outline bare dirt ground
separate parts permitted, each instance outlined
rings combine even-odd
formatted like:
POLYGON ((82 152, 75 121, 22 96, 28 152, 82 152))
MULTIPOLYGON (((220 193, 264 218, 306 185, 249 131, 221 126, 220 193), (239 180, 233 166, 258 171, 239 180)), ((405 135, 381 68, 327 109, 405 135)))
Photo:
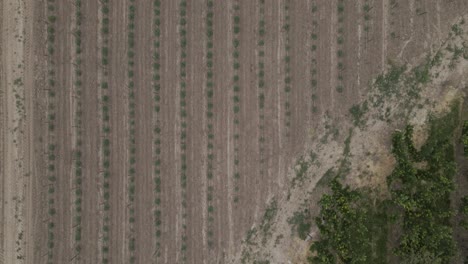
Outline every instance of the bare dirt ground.
POLYGON ((82 12, 86 15, 82 26, 83 36, 83 48, 82 57, 84 73, 82 79, 84 89, 82 93, 82 118, 84 120, 82 131, 82 151, 83 175, 85 175, 83 182, 83 207, 82 220, 84 224, 82 227, 82 240, 87 242, 82 244, 82 251, 80 255, 82 263, 98 263, 99 239, 102 214, 99 209, 102 202, 102 189, 99 176, 100 170, 99 147, 101 141, 99 136, 101 135, 98 111, 100 111, 99 103, 98 62, 98 27, 96 23, 98 16, 98 6, 97 2, 85 2, 82 7, 82 12))
POLYGON ((154 260, 155 248, 155 233, 153 217, 154 211, 154 194, 153 165, 154 161, 153 156, 153 142, 152 138, 154 126, 152 120, 152 116, 154 112, 153 101, 153 92, 151 82, 151 76, 147 70, 152 68, 152 56, 147 52, 152 50, 152 39, 144 36, 152 32, 152 1, 146 1, 139 4, 136 13, 138 18, 136 21, 136 48, 135 85, 139 91, 135 98, 137 107, 136 112, 136 147, 137 151, 136 158, 136 206, 135 210, 136 218, 136 242, 139 246, 136 253, 137 258, 137 263, 150 263, 154 260))
POLYGON ((163 1, 161 9, 162 22, 161 25, 161 84, 161 115, 162 131, 162 141, 161 145, 162 153, 162 167, 161 171, 162 183, 162 224, 162 238, 161 259, 162 263, 177 263, 176 258, 180 251, 179 218, 180 197, 179 184, 180 175, 177 171, 178 162, 180 155, 176 152, 178 148, 178 137, 176 133, 176 128, 177 120, 180 114, 176 106, 179 106, 177 83, 177 41, 177 1, 163 1))
POLYGON ((111 158, 110 195, 111 199, 110 210, 110 242, 109 249, 110 263, 128 261, 129 257, 128 237, 130 232, 128 224, 128 206, 129 204, 127 191, 128 175, 128 137, 129 133, 128 128, 128 91, 127 87, 128 83, 127 74, 127 45, 128 7, 125 1, 111 2, 109 6, 110 31, 109 40, 110 59, 109 70, 109 87, 111 102, 110 139, 111 143, 111 158))
MULTIPOLYGON (((135 21, 135 152, 135 201, 128 200, 130 154, 128 67, 129 1, 109 1, 109 67, 100 67, 102 17, 99 11, 103 3, 84 1, 81 7, 84 19, 82 26, 82 140, 83 192, 81 250, 77 258, 74 249, 74 175, 73 162, 76 104, 74 77, 73 1, 56 1, 56 52, 47 58, 46 41, 47 6, 45 1, 5 0, 0 3, 1 24, 0 107, 0 263, 47 263, 48 189, 46 159, 48 139, 46 75, 47 61, 52 59, 56 78, 56 128, 53 137, 57 144, 55 200, 53 263, 101 263, 103 232, 102 132, 100 81, 109 79, 110 115, 110 210, 109 263, 128 263, 133 253, 137 263, 238 263, 246 251, 259 260, 268 259, 273 263, 303 263, 308 244, 291 235, 288 219, 306 200, 314 202, 323 190, 314 187, 325 172, 342 158, 344 141, 351 126, 350 107, 372 96, 371 81, 392 62, 414 66, 441 46, 459 16, 468 12, 468 3, 461 0, 444 1, 438 0, 367 0, 345 1, 344 12, 338 10, 339 0, 277 0, 264 2, 240 0, 214 1, 213 34, 213 179, 207 179, 209 132, 207 128, 207 41, 206 28, 207 0, 188 0, 186 10, 186 95, 181 95, 181 24, 180 1, 161 1, 160 82, 160 112, 154 112, 153 89, 153 1, 137 1, 135 21), (154 164, 155 116, 161 122, 161 238, 156 238, 154 164), (300 156, 306 157, 310 150, 318 154, 318 162, 307 171, 307 180, 291 189, 294 165, 300 156), (251 227, 258 230, 266 225, 264 211, 276 200, 276 213, 268 233, 254 235, 255 246, 242 243, 251 227), (265 108, 259 108, 259 50, 263 50, 265 108), (186 154, 187 187, 181 185, 182 153, 186 154), (258 31, 262 11, 265 25, 264 46, 260 47, 258 31), (239 41, 239 69, 234 69, 236 37, 239 41), (207 200, 209 189, 213 192, 211 220, 207 200), (185 151, 181 147, 183 129, 187 130, 185 151), (131 208, 135 208, 135 223, 129 223, 131 208), (135 252, 130 251, 130 237, 135 237, 135 252), (237 15, 241 32, 234 33, 237 15), (181 117, 181 108, 188 110, 185 119, 181 117), (207 246, 211 235, 214 245, 207 246), (234 111, 238 99, 239 112, 234 111), (185 106, 180 105, 184 96, 185 106)), ((385 174, 392 162, 388 152, 390 129, 399 126, 397 121, 389 127, 372 116, 366 131, 354 130, 352 145, 353 170, 385 174), (371 151, 375 159, 361 158, 371 151)), ((459 66, 457 76, 443 73, 436 85, 448 79, 455 90, 462 90, 463 66, 459 66)), ((448 85, 439 90, 435 84, 422 93, 432 103, 443 97, 448 85)), ((355 185, 380 184, 383 178, 351 176, 348 181, 355 185)), ((427 115, 427 110, 412 118, 427 115)))
POLYGON ((24 202, 27 194, 27 180, 26 176, 28 165, 28 157, 24 154, 28 154, 27 139, 24 135, 27 125, 25 115, 26 109, 23 101, 25 97, 23 64, 25 55, 25 45, 23 40, 25 27, 24 20, 25 11, 24 2, 7 1, 2 3, 1 9, 2 15, 2 35, 1 39, 3 44, 1 48, 2 64, 1 70, 2 88, 1 94, 2 102, 1 118, 2 134, 1 152, 2 164, 1 176, 2 198, 2 221, 2 229, 1 233, 2 239, 0 254, 0 263, 16 261, 18 256, 24 257, 25 253, 24 241, 22 237, 27 226, 28 222, 23 222, 27 209, 24 202), (23 104, 18 104, 21 100, 23 104))

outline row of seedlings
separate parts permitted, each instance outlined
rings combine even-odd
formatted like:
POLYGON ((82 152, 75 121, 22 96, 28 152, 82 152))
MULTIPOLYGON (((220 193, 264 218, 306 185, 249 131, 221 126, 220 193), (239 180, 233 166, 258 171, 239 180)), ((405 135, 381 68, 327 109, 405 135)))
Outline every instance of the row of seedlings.
POLYGON ((99 43, 100 47, 100 69, 98 73, 100 84, 99 90, 100 98, 100 105, 101 109, 100 113, 101 125, 101 151, 100 155, 102 180, 102 198, 103 196, 102 212, 101 245, 100 252, 102 264, 106 264, 109 263, 109 249, 110 215, 109 213, 110 209, 110 139, 110 108, 109 75, 108 69, 109 61, 109 0, 101 0, 99 13, 100 21, 99 43))
MULTIPOLYGON (((291 95, 292 87, 292 82, 290 60, 291 62, 290 53, 290 20, 289 10, 290 8, 290 0, 284 0, 283 6, 284 22, 283 20, 284 42, 284 86, 285 100, 284 104, 285 124, 286 128, 290 128, 290 121, 292 112, 291 111, 290 99, 291 95)), ((286 134, 288 136, 289 134, 289 130, 286 134)))
POLYGON ((81 158, 82 154, 82 69, 81 65, 82 61, 82 45, 81 36, 82 34, 81 27, 83 19, 81 8, 81 0, 75 0, 74 3, 75 8, 73 33, 75 50, 74 51, 73 72, 74 82, 73 81, 74 89, 75 106, 74 121, 75 138, 74 147, 74 184, 75 188, 74 198, 75 196, 74 205, 74 219, 73 219, 75 259, 80 260, 82 227, 81 226, 82 182, 82 162, 81 158))
POLYGON ((180 93, 180 136, 181 174, 180 176, 181 192, 182 230, 181 235, 181 259, 182 263, 186 263, 187 239, 187 166, 187 123, 187 117, 186 96, 187 92, 186 85, 186 77, 187 71, 186 67, 187 61, 187 31, 186 27, 187 23, 187 0, 180 0, 179 5, 179 42, 180 48, 179 75, 180 81, 179 85, 180 93))
POLYGON ((241 128, 240 127, 240 123, 239 114, 241 105, 240 98, 240 78, 239 76, 240 70, 240 9, 239 0, 235 0, 233 6, 233 50, 233 69, 234 73, 233 78, 233 101, 234 123, 234 191, 233 200, 236 204, 239 200, 239 193, 240 189, 239 184, 240 180, 239 149, 239 141, 241 128))
POLYGON ((205 21, 206 33, 206 39, 205 54, 207 71, 205 88, 206 90, 206 116, 207 120, 206 124, 207 134, 207 164, 206 168, 207 186, 207 204, 208 222, 206 231, 207 243, 209 249, 212 249, 214 244, 213 237, 214 239, 214 208, 213 204, 214 188, 213 180, 214 172, 213 174, 214 166, 214 146, 213 107, 214 84, 213 67, 213 35, 214 31, 213 26, 214 12, 213 10, 214 0, 206 0, 207 5, 205 21))
POLYGON ((258 77, 257 87, 258 91, 259 122, 259 146, 260 164, 259 173, 262 178, 265 174, 265 142, 266 138, 265 133, 265 71, 265 37, 266 33, 265 18, 265 0, 259 0, 258 13, 258 17, 259 19, 257 33, 258 37, 257 44, 257 55, 258 77))
POLYGON ((317 73, 318 69, 317 54, 317 48, 319 43, 318 40, 318 16, 317 14, 318 10, 317 1, 315 0, 314 1, 311 8, 312 18, 311 46, 311 64, 310 73, 311 77, 310 84, 311 87, 312 113, 318 113, 318 84, 317 73))
POLYGON ((371 21, 371 17, 372 19, 370 12, 372 8, 370 4, 371 0, 365 0, 364 4, 362 8, 364 21, 364 25, 363 29, 366 33, 366 37, 370 29, 371 21))
POLYGON ((161 255, 160 251, 161 249, 161 223, 162 225, 161 216, 161 141, 161 121, 159 112, 161 108, 161 79, 160 70, 161 66, 160 62, 161 32, 161 0, 153 0, 153 28, 154 26, 153 34, 154 38, 153 45, 153 83, 155 122, 153 133, 154 141, 153 145, 154 149, 154 188, 155 198, 154 203, 155 207, 154 212, 154 221, 156 242, 155 255, 157 260, 161 255))
POLYGON ((161 0, 153 0, 153 58, 153 63, 152 67, 153 75, 152 81, 153 89, 154 113, 154 125, 153 136, 154 140, 153 144, 154 154, 154 187, 155 199, 154 201, 155 205, 154 214, 155 236, 156 241, 155 244, 155 257, 157 260, 160 258, 161 240, 162 229, 161 228, 162 221, 161 214, 161 168, 161 130, 160 107, 160 99, 161 101, 160 92, 161 87, 160 64, 160 45, 161 27, 160 29, 161 21, 161 0))
POLYGON ((135 166, 136 160, 136 123, 135 116, 136 112, 135 91, 134 69, 135 63, 134 59, 135 57, 135 21, 136 9, 135 0, 129 0, 128 13, 128 34, 127 32, 128 48, 127 54, 128 70, 127 74, 128 82, 128 97, 129 117, 128 121, 129 131, 129 151, 128 158, 129 156, 128 187, 128 191, 129 235, 128 239, 129 259, 129 263, 135 263, 136 259, 135 254, 136 247, 135 230, 135 208, 134 204, 135 196, 135 178, 136 170, 135 166))
MULTIPOLYGON (((398 17, 399 11, 398 13, 399 4, 397 0, 390 0, 388 4, 389 4, 389 8, 388 6, 390 13, 389 20, 390 28, 391 32, 390 33, 391 41, 394 41, 398 39, 397 33, 394 31, 398 28, 397 27, 399 20, 399 15, 398 17)), ((369 9, 372 9, 374 7, 369 7, 369 9)), ((371 20, 371 18, 368 19, 371 20)))
POLYGON ((54 0, 47 0, 47 7, 46 33, 47 41, 47 92, 47 136, 48 134, 47 161, 48 189, 48 200, 47 243, 47 263, 53 263, 54 243, 54 237, 55 223, 53 218, 56 213, 55 200, 54 201, 57 176, 55 171, 56 161, 55 163, 56 157, 57 141, 55 133, 55 127, 56 123, 55 118, 56 114, 55 103, 57 103, 56 96, 56 89, 55 85, 56 81, 55 72, 56 68, 55 61, 53 58, 55 52, 56 22, 56 6, 54 0))
POLYGON ((337 71, 338 69, 337 78, 336 92, 341 93, 344 91, 344 58, 345 54, 344 49, 344 22, 345 4, 344 0, 338 0, 337 10, 338 16, 337 42, 338 46, 337 51, 337 71))

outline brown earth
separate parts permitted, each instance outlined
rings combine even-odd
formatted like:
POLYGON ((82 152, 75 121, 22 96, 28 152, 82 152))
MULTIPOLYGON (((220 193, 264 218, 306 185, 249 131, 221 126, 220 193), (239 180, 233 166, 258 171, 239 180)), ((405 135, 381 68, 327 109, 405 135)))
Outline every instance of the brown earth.
MULTIPOLYGON (((161 110, 156 114, 153 99, 153 1, 136 1, 135 31, 136 175, 135 202, 128 199, 129 161, 128 30, 129 1, 110 1, 109 67, 100 67, 100 19, 98 1, 84 1, 81 8, 84 18, 82 26, 82 94, 79 100, 74 94, 74 67, 73 19, 75 7, 72 1, 55 1, 57 17, 54 56, 46 58, 46 1, 7 0, 0 3, 1 24, 0 159, 0 263, 46 263, 48 214, 47 145, 52 138, 57 145, 55 200, 53 263, 100 263, 102 254, 103 190, 101 156, 102 130, 100 80, 109 79, 110 113, 110 226, 109 249, 110 263, 128 263, 130 258, 129 237, 135 237, 136 263, 183 263, 184 255, 187 263, 226 263, 238 256, 247 230, 262 223, 264 208, 272 199, 290 196, 292 201, 302 201, 298 197, 314 187, 321 175, 340 157, 349 122, 348 108, 368 97, 370 80, 388 67, 390 61, 414 65, 441 45, 457 18, 468 11, 468 3, 462 0, 442 1, 438 0, 422 1, 367 0, 345 1, 342 22, 337 7, 339 0, 275 0, 266 2, 241 0, 214 1, 213 70, 213 146, 213 179, 206 178, 208 133, 206 82, 207 77, 205 20, 207 5, 206 0, 189 0, 187 6, 186 108, 187 138, 187 188, 181 187, 181 123, 180 64, 181 58, 179 1, 161 1, 161 110), (78 99, 82 105, 82 143, 83 190, 81 251, 77 256, 74 247, 74 182, 73 155, 76 132, 74 119, 78 99), (291 168, 298 157, 308 150, 307 146, 314 146, 314 152, 326 155, 320 167, 314 168, 314 179, 298 191, 289 188, 291 168), (155 233, 154 132, 156 116, 160 121, 161 132, 162 236, 157 240, 155 233), (47 59, 52 60, 56 78, 56 129, 54 135, 47 135, 47 59), (265 89, 265 106, 262 110, 258 105, 259 16, 263 5, 265 18, 265 89), (234 113, 233 26, 236 13, 240 18, 239 114, 234 113), (213 223, 209 224, 207 200, 208 186, 213 186, 213 223), (214 245, 208 247, 207 231, 212 224, 214 245), (317 88, 311 87, 313 67, 317 70, 317 88), (364 20, 364 4, 370 4, 370 20, 364 20), (334 140, 319 142, 324 134, 336 134, 334 140), (135 223, 129 224, 129 210, 135 208, 135 223), (291 76, 291 92, 285 92, 287 74, 291 76), (338 63, 343 63, 343 81, 339 80, 338 63), (337 38, 342 29, 344 44, 338 44, 337 38), (342 93, 335 88, 341 82, 345 85, 342 93), (311 35, 317 21, 316 40, 311 35), (237 165, 240 175, 238 179, 233 175, 237 165), (261 135, 266 139, 262 145, 259 141, 261 135), (19 77, 23 85, 14 84, 19 77), (236 166, 235 152, 240 157, 236 166), (181 204, 186 196, 186 208, 181 204)), ((275 252, 271 263, 282 263, 286 254, 275 252)), ((381 142, 386 132, 381 134, 376 130, 373 135, 375 142, 381 142)), ((366 145, 361 138, 354 144, 366 145)), ((293 209, 281 208, 286 215, 293 209)))

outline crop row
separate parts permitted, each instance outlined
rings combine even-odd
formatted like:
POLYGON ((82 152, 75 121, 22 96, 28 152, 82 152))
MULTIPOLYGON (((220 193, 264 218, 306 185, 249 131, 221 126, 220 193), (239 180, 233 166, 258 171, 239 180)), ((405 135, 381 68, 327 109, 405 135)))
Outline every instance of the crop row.
POLYGON ((187 239, 187 193, 186 189, 187 185, 187 131, 187 112, 186 101, 185 99, 187 94, 186 83, 187 78, 186 77, 187 72, 186 68, 187 60, 187 31, 186 27, 187 23, 187 0, 181 0, 179 3, 179 37, 180 53, 179 76, 180 80, 179 84, 180 100, 180 138, 181 172, 180 179, 181 189, 181 200, 182 222, 181 243, 182 263, 186 263, 187 239))
POLYGON ((312 54, 310 74, 311 76, 310 85, 311 87, 312 113, 317 113, 318 110, 317 105, 318 96, 317 94, 318 90, 317 88, 318 84, 317 75, 318 66, 317 57, 318 33, 318 24, 317 15, 318 7, 314 1, 311 9, 312 17, 312 23, 311 42, 312 40, 311 49, 311 56, 312 54))
POLYGON ((128 68, 127 76, 128 80, 128 98, 129 116, 128 120, 129 134, 129 140, 128 144, 129 148, 128 161, 129 165, 128 185, 128 201, 129 227, 128 248, 130 253, 129 256, 129 263, 135 263, 136 259, 135 255, 136 243, 134 226, 135 220, 135 208, 134 204, 135 196, 135 178, 136 170, 135 166, 136 160, 136 140, 135 136, 136 132, 136 123, 135 114, 136 116, 135 88, 134 67, 135 63, 134 59, 135 55, 135 23, 136 9, 135 0, 129 0, 128 13, 128 30, 127 34, 128 46, 127 56, 128 68))
POLYGON ((240 191, 239 182, 240 178, 239 163, 239 133, 240 129, 239 126, 240 98, 240 89, 241 91, 239 74, 240 70, 240 29, 240 9, 239 0, 235 0, 233 6, 233 44, 233 51, 232 55, 233 59, 233 69, 234 73, 233 80, 233 101, 234 123, 234 192, 235 192, 233 201, 237 203, 239 199, 239 189, 240 191))
POLYGON ((111 151, 110 138, 110 99, 108 70, 109 58, 109 0, 100 0, 100 30, 99 34, 100 56, 99 78, 100 84, 99 90, 100 98, 100 105, 101 109, 100 113, 101 125, 101 151, 100 156, 102 180, 102 194, 103 198, 102 209, 102 216, 101 241, 100 253, 101 257, 101 263, 105 264, 109 263, 109 243, 110 221, 109 217, 110 203, 110 155, 111 151))
POLYGON ((214 92, 213 71, 213 21, 214 14, 213 9, 213 0, 207 0, 207 9, 205 21, 206 33, 206 43, 205 50, 206 66, 207 70, 205 87, 206 91, 206 111, 207 123, 206 121, 207 137, 207 164, 206 168, 207 186, 207 211, 208 215, 207 234, 207 243, 210 250, 213 246, 214 216, 213 196, 214 188, 213 182, 214 150, 214 138, 213 115, 213 96, 214 92))
POLYGON ((53 0, 48 0, 47 5, 47 20, 46 24, 47 32, 47 51, 48 55, 47 60, 47 133, 48 137, 47 158, 47 169, 48 189, 47 196, 48 200, 47 243, 47 264, 53 263, 54 243, 54 237, 55 223, 53 218, 56 213, 54 196, 57 177, 55 170, 56 151, 57 147, 55 134, 56 114, 55 104, 57 100, 55 98, 56 94, 55 81, 56 83, 55 70, 56 68, 53 56, 55 52, 56 22, 56 6, 53 0))
POLYGON ((160 104, 160 91, 161 87, 160 76, 160 37, 161 33, 160 29, 161 19, 161 0, 153 0, 153 38, 154 36, 153 45, 153 63, 152 67, 153 73, 152 83, 153 87, 154 115, 154 124, 153 136, 154 140, 153 144, 154 154, 154 185, 155 201, 154 199, 155 207, 154 214, 155 236, 156 240, 155 245, 155 256, 158 260, 160 258, 161 238, 162 231, 161 226, 162 222, 161 215, 161 141, 161 135, 160 104))
POLYGON ((342 93, 344 90, 344 75, 343 77, 345 65, 344 64, 344 58, 345 54, 343 49, 344 39, 344 21, 345 5, 344 0, 338 0, 337 10, 338 16, 337 42, 338 46, 337 51, 337 67, 338 71, 337 78, 337 84, 336 88, 337 92, 342 93))
POLYGON ((74 128, 75 132, 74 153, 74 188, 75 189, 74 196, 74 219, 73 223, 74 235, 74 241, 75 259, 80 260, 82 227, 81 225, 82 183, 82 147, 82 87, 82 69, 81 65, 82 61, 82 45, 81 34, 82 36, 81 25, 83 20, 83 16, 81 10, 81 0, 75 0, 74 3, 75 8, 74 21, 74 28, 73 32, 75 48, 73 66, 74 72, 73 76, 74 78, 73 87, 74 85, 75 110, 74 117, 75 121, 74 128))
MULTIPOLYGON (((290 95, 292 88, 292 82, 290 60, 291 62, 290 53, 290 29, 291 31, 290 24, 290 17, 289 13, 290 5, 290 0, 285 0, 283 6, 284 22, 283 20, 284 42, 284 86, 285 98, 284 107, 285 121, 285 125, 288 129, 290 126, 290 121, 292 112, 291 111, 290 99, 290 95)), ((288 131, 285 135, 289 135, 288 131)))
POLYGON ((371 22, 370 24, 371 17, 370 12, 372 8, 369 2, 372 0, 365 0, 365 2, 362 9, 363 9, 364 17, 364 31, 369 33, 370 27, 371 22))
POLYGON ((257 33, 258 38, 257 43, 257 52, 258 80, 257 84, 258 92, 259 121, 259 150, 260 160, 259 173, 262 177, 265 173, 264 161, 265 157, 265 109, 264 111, 265 105, 265 47, 264 49, 265 43, 266 28, 265 23, 265 0, 259 0, 259 11, 258 9, 259 19, 257 33))

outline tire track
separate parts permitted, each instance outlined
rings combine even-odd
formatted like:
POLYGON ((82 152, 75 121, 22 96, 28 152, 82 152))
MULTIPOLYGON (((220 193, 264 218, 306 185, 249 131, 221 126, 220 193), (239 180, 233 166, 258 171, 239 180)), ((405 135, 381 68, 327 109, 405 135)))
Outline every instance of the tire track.
POLYGON ((216 263, 224 259, 224 255, 234 251, 233 228, 233 220, 231 202, 233 200, 232 193, 232 152, 231 132, 232 126, 231 116, 232 106, 232 99, 231 86, 232 88, 231 58, 227 54, 231 46, 231 17, 229 8, 231 4, 227 1, 215 1, 214 6, 214 36, 213 40, 214 68, 214 82, 213 103, 214 101, 213 112, 216 113, 213 120, 214 132, 214 153, 215 161, 213 182, 214 188, 213 206, 219 208, 214 215, 213 229, 214 244, 213 249, 207 257, 207 259, 211 259, 216 263))

